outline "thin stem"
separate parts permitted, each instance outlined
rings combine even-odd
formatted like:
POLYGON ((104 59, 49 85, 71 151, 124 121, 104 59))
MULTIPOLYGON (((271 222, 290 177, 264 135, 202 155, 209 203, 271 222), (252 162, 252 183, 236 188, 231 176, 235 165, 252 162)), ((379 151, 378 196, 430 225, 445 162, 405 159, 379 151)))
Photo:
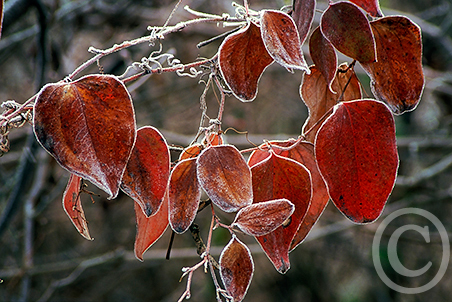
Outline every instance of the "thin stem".
POLYGON ((327 118, 333 111, 333 108, 335 107, 331 107, 319 120, 315 122, 313 126, 305 132, 304 131, 304 136, 305 136, 309 133, 327 118))

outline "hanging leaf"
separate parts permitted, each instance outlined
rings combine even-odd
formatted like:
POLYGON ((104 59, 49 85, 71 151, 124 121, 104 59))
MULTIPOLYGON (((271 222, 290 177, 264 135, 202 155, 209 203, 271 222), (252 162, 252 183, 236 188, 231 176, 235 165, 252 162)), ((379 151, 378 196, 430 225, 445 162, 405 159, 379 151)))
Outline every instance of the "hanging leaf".
POLYGON ((81 235, 85 238, 89 240, 93 240, 89 233, 87 222, 81 202, 81 184, 82 178, 73 174, 71 174, 68 184, 63 194, 62 204, 64 210, 75 227, 81 235))
POLYGON ((152 216, 148 217, 142 211, 140 206, 134 201, 134 206, 136 218, 137 230, 134 247, 135 256, 138 260, 143 261, 143 254, 162 236, 169 224, 168 219, 168 196, 169 195, 165 194, 162 204, 156 214, 152 216))
POLYGON ((223 143, 223 139, 220 134, 212 132, 213 133, 209 133, 204 139, 203 138, 202 145, 207 147, 210 146, 215 146, 222 145, 223 143))
POLYGON ((310 30, 314 16, 315 12, 316 0, 294 0, 293 5, 293 10, 292 17, 297 27, 300 38, 301 44, 303 44, 310 30))
POLYGON ((288 159, 272 153, 270 156, 258 164, 252 167, 252 176, 254 203, 283 198, 291 201, 295 206, 295 210, 287 223, 286 223, 267 235, 255 237, 272 263, 280 273, 285 273, 290 267, 289 256, 288 254, 291 243, 309 207, 311 198, 311 181, 310 174, 304 166, 294 160, 288 159))
POLYGON ((243 232, 251 236, 260 236, 265 235, 273 231, 284 223, 293 213, 295 208, 293 204, 286 199, 278 199, 269 201, 253 204, 241 209, 237 214, 234 221, 231 226, 237 228, 243 232))
POLYGON ((372 16, 375 17, 383 17, 379 4, 379 0, 349 0, 353 3, 357 5, 363 9, 372 16))
POLYGON ((253 200, 253 195, 251 181, 251 171, 243 157, 237 149, 237 148, 231 145, 223 145, 219 146, 213 146, 206 149, 200 154, 197 160, 197 173, 199 182, 201 186, 205 191, 212 202, 226 212, 236 212, 242 208, 251 204, 253 200))
POLYGON ((254 265, 250 251, 246 245, 244 244, 233 235, 231 240, 225 247, 222 252, 219 259, 220 271, 220 275, 228 295, 232 297, 232 301, 236 301, 238 302, 242 301, 248 289, 252 279, 254 271, 254 265))
POLYGON ((139 204, 144 214, 149 217, 157 212, 162 202, 168 184, 170 169, 170 153, 166 141, 159 131, 153 127, 147 126, 140 128, 137 132, 137 138, 124 174, 121 185, 122 190, 139 204))
POLYGON ((315 145, 315 153, 319 169, 327 185, 330 197, 338 209, 354 223, 367 223, 372 222, 378 218, 382 212, 385 204, 394 186, 399 161, 397 151, 394 120, 392 114, 383 103, 372 100, 357 100, 336 105, 331 116, 324 122, 317 135, 315 145))
POLYGON ((386 17, 370 23, 375 37, 377 50, 377 62, 362 65, 372 80, 371 85, 373 93, 377 99, 386 103, 395 114, 401 114, 406 111, 410 111, 415 109, 420 99, 424 85, 424 77, 422 67, 422 45, 420 28, 409 19, 405 17, 397 16, 386 17))
POLYGON ((219 49, 219 66, 223 78, 235 96, 242 102, 249 102, 255 99, 258 89, 258 83, 261 76, 264 71, 273 61, 272 57, 268 54, 261 37, 260 29, 250 21, 244 28, 235 33, 230 35, 224 40, 219 49))
POLYGON ((374 62, 376 58, 375 41, 367 18, 356 5, 349 2, 338 2, 330 4, 328 8, 322 15, 320 23, 320 27, 323 34, 337 50, 341 52, 347 56, 360 62, 367 63, 374 62))
POLYGON ((331 86, 336 74, 337 66, 337 56, 333 46, 331 44, 323 35, 319 27, 317 27, 312 34, 310 38, 309 45, 309 50, 313 61, 317 69, 320 71, 328 85, 330 91, 334 93, 334 91, 331 86))
POLYGON ((260 22, 262 39, 267 50, 271 57, 279 64, 289 69, 299 69, 309 72, 309 69, 305 61, 302 50, 300 37, 293 19, 285 13, 280 11, 264 10, 261 15, 261 20, 260 22))
POLYGON ((172 170, 169 185, 169 219, 171 227, 175 233, 182 234, 190 227, 196 216, 201 196, 201 189, 197 177, 197 167, 196 158, 191 158, 179 162, 172 170))
POLYGON ((325 119, 325 114, 335 105, 340 101, 344 101, 345 102, 362 98, 360 83, 353 69, 349 68, 346 62, 338 66, 338 71, 331 85, 332 89, 338 93, 332 93, 328 87, 328 85, 321 73, 316 66, 311 66, 311 75, 305 75, 300 91, 301 97, 309 110, 309 117, 306 121, 303 127, 303 132, 307 140, 314 143, 315 136, 321 125, 320 119, 325 119))
POLYGON ((179 160, 181 161, 185 159, 194 158, 198 156, 201 152, 203 149, 202 145, 198 143, 196 143, 184 149, 180 155, 179 160))
POLYGON ((266 144, 261 145, 258 150, 254 151, 250 156, 248 163, 251 167, 252 166, 260 162, 271 155, 267 150, 269 144, 274 147, 271 148, 275 154, 292 159, 302 164, 310 172, 312 184, 312 198, 307 212, 301 223, 299 228, 290 246, 290 252, 306 238, 312 228, 319 218, 326 207, 329 199, 328 191, 321 175, 318 169, 314 154, 314 145, 309 142, 297 142, 293 139, 286 141, 271 141, 266 144), (274 146, 284 147, 286 149, 281 149, 274 146), (287 148, 291 146, 294 146, 288 150, 287 148))
POLYGON ((89 75, 70 83, 61 82, 44 86, 39 93, 34 108, 34 132, 39 142, 56 160, 59 164, 70 172, 90 181, 108 194, 110 199, 117 196, 122 176, 134 145, 136 133, 135 116, 130 96, 123 83, 113 76, 105 75, 89 75))

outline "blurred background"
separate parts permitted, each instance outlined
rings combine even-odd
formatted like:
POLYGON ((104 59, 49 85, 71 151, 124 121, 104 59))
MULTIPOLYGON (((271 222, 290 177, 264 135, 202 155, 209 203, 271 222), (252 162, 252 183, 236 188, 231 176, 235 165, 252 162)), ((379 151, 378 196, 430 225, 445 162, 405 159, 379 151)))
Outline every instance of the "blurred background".
MULTIPOLYGON (((91 184, 88 189, 102 195, 92 201, 87 194, 82 199, 93 241, 87 241, 79 235, 62 209, 61 197, 69 176, 35 141, 30 125, 10 132, 11 150, 0 158, 0 301, 177 301, 185 289, 186 279, 179 282, 182 267, 194 266, 200 260, 190 233, 176 236, 169 261, 164 259, 170 238, 170 230, 145 254, 145 262, 140 262, 132 255, 136 229, 132 199, 121 193, 116 200, 109 200, 91 184)), ((400 157, 399 178, 382 217, 373 224, 362 226, 352 224, 330 203, 305 242, 290 254, 291 268, 284 276, 277 272, 253 238, 238 235, 252 249, 256 270, 245 301, 450 301, 452 273, 450 262, 445 275, 435 287, 421 294, 409 295, 394 291, 379 279, 372 260, 372 242, 377 228, 386 216, 399 208, 414 207, 426 210, 437 216, 450 234, 452 226, 452 85, 452 4, 449 0, 383 0, 380 4, 385 15, 406 15, 422 28, 424 51, 423 61, 426 83, 422 100, 415 111, 396 117, 398 146, 400 157)), ((0 47, 0 101, 13 100, 22 103, 35 94, 45 83, 59 81, 92 56, 87 50, 91 46, 104 49, 121 42, 149 34, 146 26, 163 24, 176 2, 167 0, 77 0, 7 0, 0 47)), ((301 72, 290 73, 274 63, 266 71, 261 79, 258 96, 252 103, 242 103, 232 97, 227 98, 223 126, 249 132, 249 140, 258 145, 265 139, 285 139, 298 136, 308 112, 299 95, 301 72)), ((205 86, 196 79, 169 74, 151 76, 128 84, 135 106, 138 126, 151 125, 160 129, 169 143, 186 147, 195 137, 201 115, 199 100, 205 86)), ((383 234, 380 255, 385 273, 396 283, 406 287, 415 287, 430 282, 439 270, 443 249, 438 231, 428 220, 416 215, 404 215, 390 223, 383 234), (391 269, 385 248, 393 230, 407 223, 430 227, 430 243, 414 230, 405 232, 397 244, 398 257, 407 269, 420 269, 431 260, 432 268, 417 278, 405 277, 391 269)), ((215 24, 199 24, 167 36, 162 44, 164 52, 171 52, 184 63, 213 56, 222 40, 199 49, 195 45, 226 30, 215 24)), ((103 58, 100 62, 105 73, 122 74, 129 65, 147 56, 159 47, 142 44, 103 58)), ((235 14, 229 0, 184 0, 169 24, 193 18, 182 8, 186 5, 203 12, 235 14)), ((215 289, 210 276, 200 269, 194 273, 191 301, 215 301, 215 289)), ((230 237, 227 231, 219 229, 214 232, 213 254, 216 258, 230 237)), ((263 8, 277 9, 292 2, 281 0, 265 1, 251 0, 251 7, 256 10, 263 8)), ((230 131, 224 138, 242 149, 252 147, 245 136, 230 131)), ((203 238, 207 237, 210 215, 204 210, 197 219, 203 238)), ((216 116, 218 105, 215 95, 210 91, 206 98, 209 116, 216 116)), ((371 96, 368 79, 358 65, 356 69, 367 96, 371 96)), ((94 64, 85 73, 98 73, 99 69, 94 64)), ((318 9, 325 10, 327 1, 318 1, 318 9)), ((317 12, 312 29, 317 26, 321 14, 317 12)), ((312 64, 305 44, 305 57, 312 64)), ((339 63, 352 60, 340 56, 339 63)), ((225 216, 225 222, 233 217, 225 216)))

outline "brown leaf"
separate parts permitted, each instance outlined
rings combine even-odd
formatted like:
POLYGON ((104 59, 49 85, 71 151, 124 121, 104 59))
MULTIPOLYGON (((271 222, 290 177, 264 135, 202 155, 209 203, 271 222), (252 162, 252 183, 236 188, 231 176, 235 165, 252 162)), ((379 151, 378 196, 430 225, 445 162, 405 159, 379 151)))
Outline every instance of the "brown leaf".
POLYGON ((134 206, 136 218, 137 230, 134 247, 135 256, 138 260, 143 261, 143 254, 162 236, 166 229, 169 223, 168 220, 168 196, 169 195, 165 194, 162 204, 156 214, 148 218, 142 211, 140 206, 134 201, 134 206))
POLYGON ((367 223, 375 221, 381 214, 395 183, 398 165, 398 158, 396 142, 394 118, 385 104, 374 100, 357 100, 349 102, 340 103, 334 107, 334 112, 323 124, 318 133, 315 144, 315 153, 319 169, 327 185, 330 197, 338 209, 354 223, 367 223))
POLYGON ((81 184, 82 178, 73 174, 71 174, 68 184, 63 194, 62 202, 64 210, 70 219, 73 224, 81 235, 85 238, 89 240, 93 240, 89 233, 87 222, 81 202, 81 184))
POLYGON ((234 145, 221 145, 219 146, 213 146, 206 149, 200 154, 197 160, 197 171, 198 179, 200 184, 214 204, 221 208, 224 212, 235 212, 252 203, 253 199, 253 195, 251 181, 251 171, 243 157, 234 145))
POLYGON ((151 216, 157 212, 162 202, 168 184, 170 169, 170 153, 166 141, 159 131, 153 127, 147 126, 140 128, 137 132, 137 138, 124 174, 121 185, 122 190, 139 204, 146 216, 151 216))
POLYGON ((219 262, 220 268, 220 274, 222 281, 229 296, 233 297, 233 301, 241 302, 242 301, 248 289, 252 279, 254 271, 254 265, 250 251, 246 245, 244 244, 234 235, 230 241, 225 247, 221 253, 219 262))
POLYGON ((309 50, 313 61, 316 67, 322 74, 331 92, 335 92, 331 86, 336 75, 337 65, 337 56, 333 46, 331 44, 323 35, 319 27, 317 27, 312 34, 310 38, 309 45, 309 50))
POLYGON ((34 132, 39 142, 56 160, 59 164, 70 172, 90 181, 109 194, 109 199, 117 196, 122 177, 131 153, 135 141, 136 133, 135 117, 131 99, 129 94, 123 83, 113 76, 105 75, 89 75, 70 83, 61 82, 44 86, 39 93, 34 108, 34 132))
POLYGON ((241 209, 237 214, 234 221, 231 226, 237 228, 243 232, 251 236, 260 236, 265 235, 273 231, 280 226, 293 214, 295 207, 288 199, 277 199, 250 205, 241 209))
POLYGON ((357 5, 362 8, 372 16, 375 17, 382 17, 383 15, 380 8, 379 4, 379 0, 349 0, 353 3, 357 5))
POLYGON ((169 185, 169 219, 171 228, 178 234, 182 234, 190 227, 196 216, 201 196, 201 189, 197 177, 197 167, 196 158, 191 158, 179 162, 172 170, 169 185))
POLYGON ((330 3, 328 8, 322 15, 320 23, 320 27, 323 34, 337 50, 357 61, 367 63, 376 61, 375 41, 367 18, 356 5, 349 2, 330 3))
POLYGON ((219 49, 219 67, 224 80, 237 98, 243 102, 248 102, 254 100, 257 94, 258 88, 258 83, 261 76, 265 69, 273 62, 273 58, 268 54, 261 37, 260 29, 250 21, 244 28, 235 33, 230 35, 224 40, 219 49))
POLYGON ((293 5, 293 9, 292 18, 293 18, 299 33, 301 44, 304 42, 310 30, 314 16, 315 12, 316 0, 294 0, 293 5))
POLYGON ((314 143, 315 136, 322 123, 317 124, 332 107, 340 101, 349 101, 362 98, 361 86, 354 70, 348 67, 347 63, 343 63, 338 67, 338 71, 334 80, 331 86, 331 88, 338 93, 332 93, 328 87, 328 85, 321 73, 316 66, 311 66, 311 74, 305 76, 300 91, 301 97, 309 110, 309 116, 303 127, 303 132, 307 140, 314 143), (308 134, 306 132, 312 128, 312 129, 308 134))
POLYGON ((295 23, 291 17, 285 13, 280 11, 267 10, 263 10, 261 14, 261 20, 260 22, 262 39, 267 50, 271 57, 279 64, 289 69, 299 69, 309 72, 309 69, 305 61, 302 50, 300 37, 296 27, 295 23))
POLYGON ((377 62, 366 64, 361 64, 372 80, 371 85, 373 93, 377 99, 386 103, 395 114, 401 114, 406 111, 410 111, 415 109, 420 99, 424 85, 424 77, 422 67, 422 45, 420 28, 408 18, 400 16, 387 17, 371 22, 371 25, 375 38, 377 50, 377 62))

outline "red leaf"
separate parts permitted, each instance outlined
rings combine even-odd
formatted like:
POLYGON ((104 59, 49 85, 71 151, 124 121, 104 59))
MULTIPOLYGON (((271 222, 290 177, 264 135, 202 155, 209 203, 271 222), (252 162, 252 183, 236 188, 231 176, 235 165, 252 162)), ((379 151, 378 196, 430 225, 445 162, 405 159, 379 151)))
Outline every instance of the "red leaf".
MULTIPOLYGON (((320 175, 314 155, 314 145, 308 142, 300 142, 290 149, 287 150, 287 147, 293 146, 296 141, 292 139, 287 141, 271 141, 268 143, 272 146, 278 146, 286 148, 284 150, 276 147, 272 148, 273 152, 279 155, 295 160, 305 166, 311 174, 312 188, 312 196, 308 211, 303 219, 301 224, 291 244, 290 250, 292 250, 304 240, 326 207, 329 199, 328 191, 321 175, 320 175)), ((271 155, 267 150, 267 144, 260 145, 260 150, 254 151, 250 156, 248 164, 251 166, 260 162, 271 155)))
POLYGON ((169 219, 171 227, 176 233, 181 234, 185 232, 190 227, 196 216, 201 196, 201 188, 198 182, 197 175, 197 167, 196 158, 193 158, 181 161, 172 169, 169 187, 169 219))
POLYGON ((337 57, 334 48, 331 44, 323 35, 319 27, 317 27, 312 34, 310 38, 309 45, 309 50, 313 61, 316 66, 323 76, 331 92, 335 92, 331 86, 336 74, 337 66, 337 57))
POLYGON ((297 27, 299 33, 301 44, 305 41, 311 27, 315 12, 316 0, 294 0, 293 5, 293 10, 292 17, 297 27))
POLYGON ((254 199, 254 203, 283 198, 291 201, 295 206, 295 210, 290 219, 289 223, 279 227, 274 231, 266 235, 255 237, 272 263, 280 273, 285 273, 290 267, 289 256, 288 254, 291 243, 308 209, 311 198, 311 181, 309 172, 304 166, 294 160, 288 159, 272 153, 270 156, 258 164, 252 167, 252 178, 254 199))
POLYGON ((82 178, 73 174, 71 174, 68 184, 64 192, 62 202, 64 210, 80 234, 85 238, 89 240, 93 240, 89 233, 87 222, 81 202, 80 194, 81 192, 81 182, 82 178))
POLYGON ((266 67, 273 62, 272 57, 268 54, 261 37, 260 29, 254 24, 250 22, 242 29, 235 33, 230 35, 224 40, 219 49, 219 65, 222 76, 236 97, 243 102, 253 101, 257 94, 259 80, 266 67))
POLYGON ((215 146, 222 145, 223 143, 223 139, 221 136, 221 134, 215 133, 211 132, 213 133, 209 133, 204 139, 203 138, 202 145, 207 146, 215 146))
POLYGON ((135 141, 136 131, 134 112, 130 96, 123 83, 113 76, 105 75, 89 75, 70 83, 61 82, 44 86, 39 93, 34 108, 34 132, 39 142, 56 160, 59 164, 70 172, 90 181, 109 194, 109 198, 114 198, 118 193, 121 179, 128 161, 135 141))
POLYGON ((309 69, 305 61, 301 47, 301 40, 294 21, 290 16, 283 12, 270 10, 263 10, 261 16, 261 31, 262 39, 267 50, 271 57, 279 64, 289 69, 299 69, 309 72, 309 69))
POLYGON ((260 236, 265 235, 273 231, 280 226, 293 214, 295 207, 288 199, 279 199, 253 204, 241 209, 237 214, 234 221, 231 226, 237 228, 248 235, 255 236, 260 236))
POLYGON ((201 152, 203 149, 202 145, 198 143, 196 143, 184 149, 180 155, 179 160, 181 161, 185 159, 194 158, 198 156, 201 152))
POLYGON ((338 66, 338 71, 334 80, 330 87, 338 93, 332 93, 328 86, 328 85, 321 73, 316 66, 311 66, 311 74, 305 76, 300 91, 302 99, 308 108, 309 110, 309 117, 306 121, 303 127, 303 133, 308 141, 314 142, 315 136, 321 124, 319 122, 330 109, 340 101, 349 101, 362 98, 360 83, 353 69, 349 68, 346 62, 338 66), (307 133, 308 129, 311 132, 307 133))
POLYGON ((330 196, 334 203, 343 214, 355 223, 370 223, 379 217, 392 190, 395 182, 398 165, 398 157, 396 144, 394 119, 391 113, 383 103, 372 100, 358 100, 353 102, 340 103, 334 107, 333 114, 324 122, 317 135, 315 145, 315 153, 319 169, 327 185, 330 196))
POLYGON ((320 25, 322 33, 332 44, 337 50, 350 57, 358 61, 367 63, 374 62, 376 58, 375 41, 367 18, 356 5, 348 2, 337 2, 330 5, 326 11, 322 15, 320 25))
POLYGON ((252 279, 254 271, 254 265, 250 251, 246 245, 244 244, 233 234, 233 237, 223 250, 220 256, 219 262, 220 268, 220 275, 228 295, 232 297, 233 301, 242 301, 248 289, 252 279))
POLYGON ((165 140, 158 130, 153 127, 148 126, 140 128, 137 132, 137 138, 124 174, 122 180, 121 189, 138 203, 146 216, 151 216, 157 212, 162 202, 168 184, 170 169, 170 154, 165 140))
POLYGON ((143 213, 140 206, 134 201, 135 216, 136 214, 137 231, 135 240, 134 249, 135 256, 138 260, 143 261, 143 255, 163 234, 169 224, 168 219, 168 196, 166 193, 161 206, 155 215, 148 217, 143 213))
POLYGON ((371 84, 372 90, 377 99, 386 103, 394 113, 400 114, 406 111, 414 110, 420 99, 424 85, 424 77, 422 67, 422 45, 420 28, 406 17, 396 16, 392 17, 386 17, 370 23, 375 37, 377 50, 377 62, 362 65, 364 69, 369 75, 372 81, 371 84))
POLYGON ((379 0, 349 0, 353 3, 357 5, 363 9, 371 15, 371 16, 376 17, 382 17, 383 15, 380 8, 379 4, 379 0))
POLYGON ((251 171, 243 157, 237 149, 237 148, 231 145, 222 145, 218 146, 213 146, 206 149, 200 154, 197 160, 197 171, 198 179, 200 184, 214 204, 221 208, 224 212, 235 212, 246 206, 250 205, 253 199, 253 195, 251 181, 251 171))

